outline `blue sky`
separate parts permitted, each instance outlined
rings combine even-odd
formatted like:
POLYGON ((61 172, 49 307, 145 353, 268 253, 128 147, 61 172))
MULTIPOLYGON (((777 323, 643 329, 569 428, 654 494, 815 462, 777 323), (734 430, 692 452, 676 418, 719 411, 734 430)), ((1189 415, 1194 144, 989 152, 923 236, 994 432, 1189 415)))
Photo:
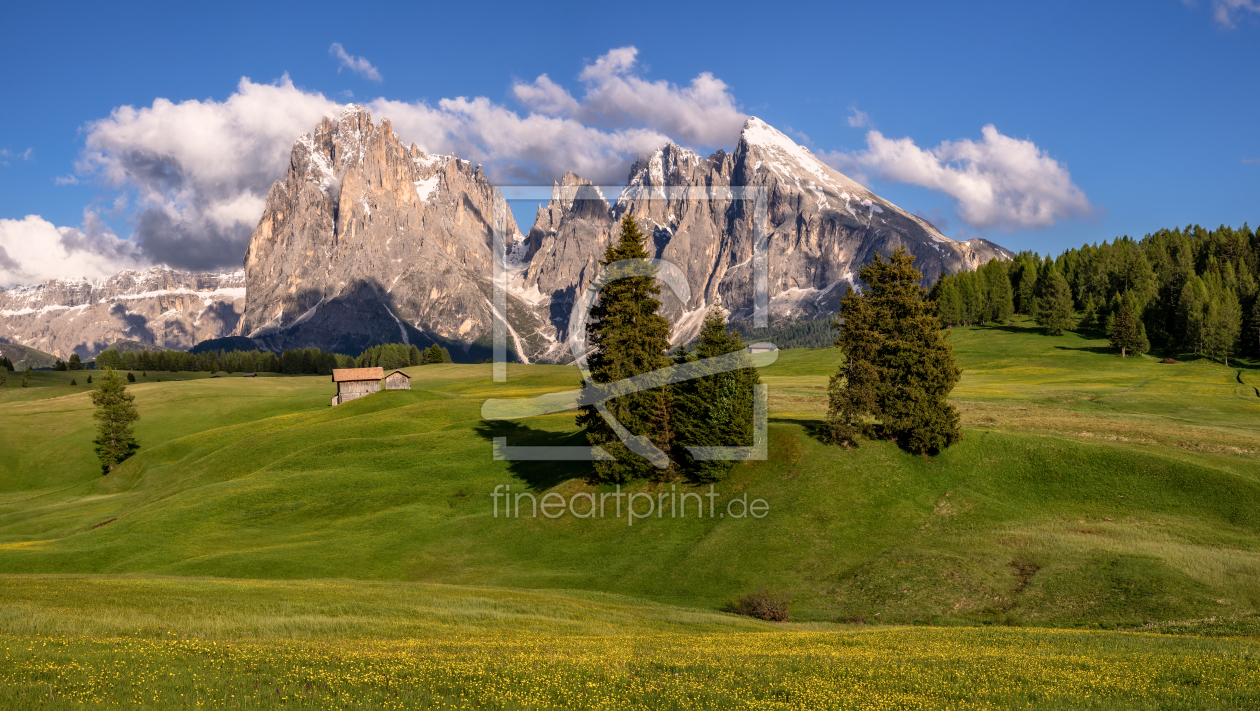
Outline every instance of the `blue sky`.
MULTIPOLYGON (((158 160, 168 139, 154 132, 201 130, 189 125, 110 123, 103 157, 89 155, 94 126, 120 107, 153 108, 156 101, 221 104, 242 91, 242 77, 265 87, 290 79, 295 102, 319 95, 328 102, 392 102, 436 110, 443 99, 484 97, 489 108, 527 118, 531 110, 514 86, 533 86, 542 73, 580 101, 587 86, 578 75, 617 48, 635 47, 634 67, 622 73, 644 83, 668 81, 680 95, 705 72, 720 82, 733 110, 762 118, 837 165, 859 168, 869 188, 907 210, 930 216, 951 237, 983 236, 1010 248, 1056 253, 1067 247, 1179 225, 1260 223, 1260 4, 1246 0, 1161 1, 1137 3, 896 3, 618 4, 407 4, 392 8, 310 3, 270 9, 224 3, 174 9, 168 4, 50 9, 29 4, 9 8, 1 85, 8 109, 0 114, 0 245, 29 279, 146 260, 196 266, 239 263, 240 229, 223 222, 229 213, 244 224, 258 199, 235 201, 233 191, 265 189, 276 161, 246 165, 244 178, 184 159, 158 160), (1088 209, 1061 209, 1042 221, 970 218, 958 190, 920 184, 870 155, 870 130, 929 152, 944 142, 979 141, 989 123, 1004 137, 1028 142, 1082 194, 1088 209), (49 225, 80 251, 49 265, 14 256, 24 244, 36 244, 49 225), (143 216, 161 202, 170 216, 166 238, 136 245, 143 216), (347 66, 330 49, 334 42, 378 73, 347 66), (158 177, 134 158, 154 153, 158 177)), ((598 117, 587 106, 575 121, 590 126, 603 150, 626 152, 641 128, 705 151, 735 142, 632 114, 598 117)), ((530 162, 514 149, 472 139, 506 182, 550 177, 579 151, 530 162)), ((425 131, 427 113, 405 124, 413 134, 425 131)), ((1019 197, 1020 175, 1003 187, 1019 197)))

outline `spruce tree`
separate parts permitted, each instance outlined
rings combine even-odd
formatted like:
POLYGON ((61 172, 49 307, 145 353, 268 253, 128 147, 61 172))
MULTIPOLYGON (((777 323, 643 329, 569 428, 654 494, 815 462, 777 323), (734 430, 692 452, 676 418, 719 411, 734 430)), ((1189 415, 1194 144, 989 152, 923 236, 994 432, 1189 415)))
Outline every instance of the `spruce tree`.
POLYGON ((67 364, 69 370, 77 371, 82 369, 82 364, 80 356, 76 353, 72 353, 67 364))
MULTIPOLYGON (((752 446, 754 437, 754 388, 760 382, 758 373, 749 360, 747 367, 682 382, 674 386, 674 413, 672 419, 676 433, 677 453, 675 459, 690 477, 703 481, 716 481, 722 479, 733 465, 734 461, 699 461, 691 457, 685 446, 752 446)), ((720 307, 715 306, 707 313, 699 335, 694 355, 681 351, 673 359, 678 363, 745 351, 743 340, 738 334, 727 330, 726 320, 720 307)))
POLYGON ((427 364, 436 364, 445 362, 444 351, 439 345, 435 343, 425 352, 425 358, 424 362, 427 364))
POLYGON ((847 361, 831 379, 829 390, 829 428, 834 441, 853 446, 858 431, 895 438, 903 448, 916 453, 938 452, 961 439, 958 413, 945 399, 962 375, 941 332, 940 323, 920 286, 921 273, 912 266, 915 258, 899 246, 886 262, 878 255, 859 272, 866 289, 861 295, 849 287, 841 304, 844 320, 837 342, 847 361))
MULTIPOLYGON (((610 383, 666 367, 671 363, 666 354, 669 347, 670 322, 660 314, 659 287, 654 276, 632 276, 614 280, 603 287, 586 325, 588 354, 586 358, 591 378, 598 384, 610 383)), ((606 401, 606 408, 630 433, 647 438, 657 449, 669 454, 674 445, 671 417, 671 394, 666 386, 642 391, 606 401)), ((606 482, 626 482, 636 478, 659 476, 664 472, 658 471, 650 461, 629 450, 594 406, 583 406, 577 417, 577 425, 585 429, 589 443, 602 448, 614 457, 613 461, 595 461, 593 479, 606 482)), ((600 264, 602 268, 622 260, 647 260, 650 256, 643 244, 645 237, 628 213, 622 220, 620 238, 610 243, 600 264)))
POLYGON ((1076 325, 1075 311, 1070 288, 1063 276, 1055 269, 1050 269, 1042 285, 1042 291, 1037 300, 1036 322, 1050 335, 1062 335, 1064 331, 1073 329, 1076 325))
POLYGON ((1145 336, 1145 330, 1138 318, 1130 296, 1126 293, 1120 298, 1109 333, 1112 347, 1120 349, 1122 357, 1127 357, 1129 350, 1136 355, 1140 355, 1148 349, 1149 345, 1145 336))
POLYGON ((1228 357, 1234 353, 1241 332, 1242 322, 1242 311, 1237 296, 1232 288, 1225 287, 1211 298, 1205 321, 1205 349, 1209 357, 1221 361, 1228 367, 1228 357))
POLYGON ((98 436, 95 441, 97 454, 101 462, 103 474, 108 474, 120 463, 130 456, 139 446, 133 434, 132 424, 140 417, 134 404, 134 396, 126 390, 126 385, 115 369, 110 368, 90 396, 97 410, 94 416, 98 423, 98 436))
POLYGON ((33 370, 32 366, 28 366, 24 371, 21 383, 21 387, 25 388, 29 387, 30 380, 33 370))
POLYGON ((0 389, 3 389, 7 382, 7 371, 4 367, 0 367, 0 389))
POLYGON ((1204 348, 1206 314, 1209 302, 1208 290, 1203 280, 1196 276, 1191 276, 1181 289, 1176 311, 1176 330, 1181 346, 1197 355, 1202 353, 1204 348))

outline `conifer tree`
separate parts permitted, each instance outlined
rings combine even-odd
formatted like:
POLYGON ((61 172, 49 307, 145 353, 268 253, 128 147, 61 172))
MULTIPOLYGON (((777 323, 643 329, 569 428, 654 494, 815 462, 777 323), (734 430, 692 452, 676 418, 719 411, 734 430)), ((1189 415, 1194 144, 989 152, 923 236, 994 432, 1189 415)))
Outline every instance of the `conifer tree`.
POLYGON ((1130 351, 1135 355, 1140 355, 1148 349, 1149 345, 1145 335, 1145 329, 1138 319, 1130 296, 1126 293, 1119 300, 1109 333, 1112 347, 1120 349, 1122 357, 1126 357, 1130 351))
MULTIPOLYGON (((758 373, 749 360, 748 367, 685 381, 674 386, 674 409, 673 421, 676 434, 677 454, 674 458, 691 477, 704 481, 717 481, 724 477, 733 465, 734 461, 699 461, 692 458, 684 446, 752 446, 754 437, 754 386, 760 382, 758 373)), ((675 358, 675 362, 680 363, 745 351, 742 337, 728 329, 721 307, 715 306, 707 313, 698 338, 694 355, 681 351, 675 358)))
POLYGON ((1036 322, 1050 335, 1062 335, 1064 331, 1073 329, 1076 325, 1074 306, 1070 288, 1063 276, 1055 269, 1050 269, 1044 280, 1042 291, 1037 300, 1036 322))
POLYGON ((24 371, 21 383, 21 387, 25 388, 29 387, 30 380, 33 370, 32 366, 28 366, 24 371))
POLYGON ((0 390, 6 385, 7 381, 7 371, 4 367, 0 367, 0 390))
POLYGON ((1204 326, 1205 336, 1204 340, 1206 353, 1211 358, 1222 361, 1227 367, 1229 356, 1234 353, 1241 332, 1242 320, 1242 310, 1233 288, 1225 287, 1216 294, 1210 300, 1204 326))
POLYGON ((425 352, 425 364, 436 364, 446 362, 444 351, 439 345, 435 343, 425 352))
POLYGON ((1198 355, 1204 351, 1206 315, 1210 299, 1207 287, 1203 280, 1196 276, 1190 276, 1182 288, 1177 307, 1177 330, 1182 347, 1198 355))
MULTIPOLYGON (((588 368, 595 383, 602 384, 621 380, 669 366, 671 360, 665 355, 669 347, 670 322, 658 313, 660 287, 653 276, 633 276, 614 280, 603 287, 587 323, 588 368)), ((675 446, 671 418, 671 392, 662 386, 606 401, 605 407, 630 433, 645 437, 658 449, 668 454, 675 446)), ((594 406, 584 406, 577 417, 577 426, 585 428, 588 441, 612 455, 615 460, 595 462, 594 480, 607 482, 625 482, 633 479, 661 475, 650 461, 629 450, 594 406)), ((645 260, 650 256, 643 244, 645 237, 629 214, 622 219, 620 238, 607 246, 601 267, 625 260, 645 260)))
POLYGON ((906 450, 917 453, 937 452, 960 440, 959 414, 945 399, 962 375, 942 334, 939 321, 919 284, 921 273, 912 266, 915 258, 899 246, 886 262, 878 255, 859 272, 866 289, 861 295, 849 287, 841 303, 844 320, 837 342, 847 361, 831 379, 829 390, 829 428, 836 443, 854 445, 857 432, 894 437, 906 450))
POLYGON ((140 417, 134 403, 134 396, 126 390, 126 385, 116 371, 110 368, 90 396, 97 410, 94 416, 98 423, 98 436, 95 441, 97 454, 101 462, 103 474, 108 474, 120 463, 130 456, 140 446, 133 435, 132 424, 140 417))

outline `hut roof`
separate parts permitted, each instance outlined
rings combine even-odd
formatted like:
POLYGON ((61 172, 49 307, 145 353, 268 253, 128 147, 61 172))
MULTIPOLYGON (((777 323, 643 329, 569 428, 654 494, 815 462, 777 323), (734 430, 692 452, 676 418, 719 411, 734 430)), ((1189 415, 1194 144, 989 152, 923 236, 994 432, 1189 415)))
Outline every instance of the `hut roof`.
POLYGON ((336 369, 332 370, 332 382, 337 383, 342 382, 379 380, 385 376, 381 367, 372 367, 370 368, 336 369))
POLYGON ((410 381, 410 376, 401 370, 399 369, 395 369, 386 375, 386 377, 391 376, 395 374, 399 374, 409 379, 410 381))

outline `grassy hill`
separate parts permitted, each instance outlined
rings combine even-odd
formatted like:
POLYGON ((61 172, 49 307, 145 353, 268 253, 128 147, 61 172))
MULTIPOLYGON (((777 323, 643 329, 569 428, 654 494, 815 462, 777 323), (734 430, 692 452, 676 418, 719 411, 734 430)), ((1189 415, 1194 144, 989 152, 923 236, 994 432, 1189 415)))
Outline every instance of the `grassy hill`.
MULTIPOLYGON (((493 438, 506 437, 509 445, 582 442, 568 414, 508 423, 482 422, 480 407, 486 398, 525 397, 575 387, 577 373, 567 367, 510 365, 508 384, 492 384, 488 364, 412 367, 412 391, 386 392, 329 409, 333 387, 326 377, 197 378, 135 384, 142 451, 105 479, 92 456, 92 420, 86 393, 68 387, 69 373, 40 373, 33 388, 0 392, 0 573, 126 573, 280 579, 335 578, 615 592, 668 604, 716 608, 737 594, 768 585, 794 594, 793 618, 874 623, 986 621, 1065 626, 1128 626, 1156 621, 1253 614, 1260 599, 1260 370, 1201 361, 1164 365, 1151 358, 1119 359, 1102 342, 1076 334, 1048 338, 1025 325, 953 329, 951 339, 965 373, 953 396, 966 425, 964 442, 935 458, 913 457, 882 441, 843 451, 815 438, 826 407, 825 386, 838 360, 834 350, 786 351, 762 373, 772 392, 769 461, 741 463, 717 488, 720 505, 745 494, 769 502, 766 518, 604 519, 494 517, 490 495, 498 484, 534 494, 608 493, 583 484, 581 463, 495 461, 493 438)), ((631 489, 656 495, 708 489, 640 484, 631 489)))
POLYGON ((21 371, 28 367, 37 368, 50 368, 55 365, 57 358, 52 355, 36 349, 17 344, 0 342, 0 356, 9 358, 14 364, 16 371, 21 371))
POLYGON ((172 350, 158 345, 130 339, 124 339, 120 338, 110 345, 100 350, 115 350, 121 353, 134 353, 151 352, 153 353, 172 350))
POLYGON ((1260 703, 1260 640, 1227 636, 1257 629, 1202 623, 1149 633, 987 627, 857 627, 819 623, 769 623, 600 593, 337 580, 260 581, 134 576, 3 576, 0 580, 0 704, 5 708, 81 708, 86 704, 129 707, 318 708, 412 709, 416 708, 783 709, 1244 709, 1260 703))

